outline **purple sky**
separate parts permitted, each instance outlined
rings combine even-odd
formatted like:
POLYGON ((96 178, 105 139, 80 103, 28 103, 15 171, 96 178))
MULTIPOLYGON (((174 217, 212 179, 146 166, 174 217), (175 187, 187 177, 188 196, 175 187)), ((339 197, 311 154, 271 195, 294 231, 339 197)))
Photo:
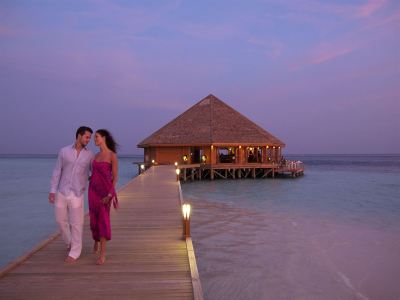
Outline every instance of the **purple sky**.
POLYGON ((212 93, 287 143, 285 153, 362 153, 400 153, 400 0, 297 0, 149 1, 36 1, 2 0, 0 4, 0 153, 56 153, 60 147, 73 142, 76 128, 81 124, 110 130, 121 145, 122 154, 139 154, 143 151, 135 147, 141 140, 207 95, 212 93))

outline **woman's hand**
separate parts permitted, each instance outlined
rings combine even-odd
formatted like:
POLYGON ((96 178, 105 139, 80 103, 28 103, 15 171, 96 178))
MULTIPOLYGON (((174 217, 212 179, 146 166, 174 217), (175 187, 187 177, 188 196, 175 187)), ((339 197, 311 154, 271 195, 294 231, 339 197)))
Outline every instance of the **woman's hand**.
POLYGON ((102 203, 105 204, 109 204, 112 198, 112 195, 108 194, 107 196, 102 199, 102 203))

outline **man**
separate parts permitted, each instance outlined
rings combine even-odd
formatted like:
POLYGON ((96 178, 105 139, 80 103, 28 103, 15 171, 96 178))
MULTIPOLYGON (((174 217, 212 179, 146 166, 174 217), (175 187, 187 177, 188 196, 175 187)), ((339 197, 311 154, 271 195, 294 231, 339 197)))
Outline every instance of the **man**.
POLYGON ((74 144, 65 147, 60 150, 55 168, 54 169, 51 181, 51 188, 48 199, 50 203, 54 204, 56 221, 59 225, 62 236, 67 246, 68 255, 64 262, 69 263, 74 263, 79 258, 82 248, 82 241, 84 217, 84 193, 88 180, 89 171, 94 157, 94 153, 86 148, 91 139, 92 129, 83 125, 76 130, 76 140, 74 144))

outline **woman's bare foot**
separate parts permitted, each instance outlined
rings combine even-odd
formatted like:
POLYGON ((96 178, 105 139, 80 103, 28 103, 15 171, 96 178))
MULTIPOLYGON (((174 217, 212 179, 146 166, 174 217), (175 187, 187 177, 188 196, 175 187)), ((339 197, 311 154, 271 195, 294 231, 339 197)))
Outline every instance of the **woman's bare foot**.
POLYGON ((95 241, 94 244, 93 248, 93 252, 94 254, 98 254, 99 252, 99 242, 95 241))
POLYGON ((101 255, 98 259, 96 263, 98 265, 103 265, 105 263, 106 259, 105 255, 101 255))

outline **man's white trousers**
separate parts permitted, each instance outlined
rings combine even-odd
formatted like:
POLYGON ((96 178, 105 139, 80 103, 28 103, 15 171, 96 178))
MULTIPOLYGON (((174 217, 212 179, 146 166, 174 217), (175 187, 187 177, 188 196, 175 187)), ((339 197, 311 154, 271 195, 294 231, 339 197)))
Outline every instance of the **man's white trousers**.
POLYGON ((58 192, 56 195, 55 204, 55 214, 56 220, 59 225, 62 236, 68 248, 70 245, 70 251, 68 255, 76 259, 80 256, 82 248, 83 225, 84 223, 84 195, 77 197, 71 192, 68 196, 66 196, 58 192))

